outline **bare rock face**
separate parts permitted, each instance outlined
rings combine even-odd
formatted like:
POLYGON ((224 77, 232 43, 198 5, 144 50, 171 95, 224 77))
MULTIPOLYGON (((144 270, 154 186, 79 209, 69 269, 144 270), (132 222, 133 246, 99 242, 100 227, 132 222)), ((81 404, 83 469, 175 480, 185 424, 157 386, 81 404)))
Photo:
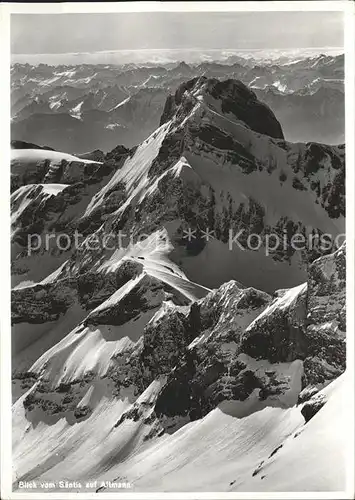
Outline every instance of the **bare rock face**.
POLYGON ((18 189, 11 197, 11 208, 15 215, 12 221, 12 226, 13 232, 12 241, 20 246, 25 248, 28 240, 28 235, 34 234, 41 235, 46 229, 48 233, 55 230, 59 231, 66 228, 70 233, 72 220, 63 216, 63 211, 67 210, 69 213, 69 208, 79 204, 86 190, 84 183, 77 183, 72 185, 62 184, 30 184, 18 189))
POLYGON ((44 285, 39 284, 34 286, 12 290, 12 324, 24 322, 38 324, 54 321, 58 319, 60 315, 65 313, 72 303, 75 296, 75 291, 66 282, 54 286, 50 284, 44 285))
POLYGON ((93 161, 102 162, 105 160, 105 156, 104 152, 98 149, 91 152, 85 153, 78 155, 79 158, 86 159, 93 161))
POLYGON ((157 400, 156 413, 161 416, 165 415, 171 418, 177 415, 193 420, 204 415, 214 407, 223 401, 231 399, 244 401, 255 389, 265 388, 264 384, 243 359, 239 357, 240 339, 246 325, 261 312, 270 301, 271 297, 264 293, 251 288, 241 289, 236 282, 229 282, 210 294, 196 304, 192 305, 185 321, 185 334, 191 341, 185 353, 180 358, 175 369, 168 377, 167 384, 162 390, 157 400))
POLYGON ((74 262, 69 263, 66 271, 69 276, 73 275, 77 277, 77 288, 80 302, 87 311, 91 311, 108 299, 118 290, 128 283, 129 281, 137 278, 143 271, 143 266, 141 263, 126 259, 121 262, 119 266, 111 272, 101 272, 91 269, 86 270, 76 266, 74 262))
POLYGON ((253 357, 266 357, 271 361, 291 361, 297 359, 304 360, 304 377, 303 386, 322 384, 327 383, 344 372, 346 359, 345 346, 345 243, 335 253, 315 260, 309 267, 309 278, 306 284, 293 290, 281 291, 281 297, 276 299, 263 314, 246 328, 242 341, 242 350, 253 357))
POLYGON ((307 312, 307 288, 306 284, 295 289, 287 290, 282 290, 278 292, 279 296, 272 303, 258 318, 247 327, 243 335, 241 348, 243 352, 257 359, 265 358, 272 362, 288 362, 304 358, 307 347, 305 336, 305 327, 307 312))
POLYGON ((325 396, 321 394, 318 394, 314 396, 302 406, 301 412, 305 419, 306 423, 317 414, 319 410, 324 406, 327 401, 325 396))
POLYGON ((189 345, 194 335, 189 328, 189 323, 185 315, 181 312, 169 308, 161 317, 154 320, 147 325, 144 331, 141 359, 146 372, 149 372, 149 382, 159 375, 168 374, 172 371, 180 359, 187 351, 189 345))
POLYGON ((109 175, 114 168, 120 168, 120 164, 128 157, 131 151, 123 146, 118 146, 106 155, 99 150, 77 156, 59 152, 47 147, 43 147, 18 141, 13 141, 14 145, 19 147, 13 147, 11 163, 11 192, 16 191, 19 187, 30 184, 50 184, 57 183, 74 184, 80 182, 87 184, 93 184, 98 182, 104 177, 109 175))
POLYGON ((346 356, 345 334, 346 330, 346 277, 345 272, 346 264, 345 242, 335 253, 316 260, 309 267, 307 321, 305 333, 308 345, 308 355, 304 362, 306 384, 318 384, 325 383, 341 374, 345 370, 346 356))

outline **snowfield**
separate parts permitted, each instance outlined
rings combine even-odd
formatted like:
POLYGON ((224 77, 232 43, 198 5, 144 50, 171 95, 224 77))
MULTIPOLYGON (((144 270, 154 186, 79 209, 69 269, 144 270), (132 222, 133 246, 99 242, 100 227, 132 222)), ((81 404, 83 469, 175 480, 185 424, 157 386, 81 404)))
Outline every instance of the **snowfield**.
MULTIPOLYGON (((70 480, 85 481, 88 477, 103 481, 113 481, 122 478, 131 483, 135 492, 207 491, 270 491, 330 491, 341 491, 344 487, 345 438, 342 431, 347 378, 342 376, 323 391, 329 401, 306 425, 298 406, 286 409, 267 407, 241 417, 233 416, 233 405, 221 406, 212 411, 204 418, 186 425, 172 435, 166 435, 151 443, 142 441, 148 429, 139 422, 126 421, 118 428, 113 427, 121 415, 129 406, 129 396, 123 400, 115 400, 104 394, 107 389, 104 383, 94 386, 84 398, 95 398, 99 403, 90 419, 72 426, 64 418, 51 426, 41 421, 30 434, 26 433, 26 421, 20 399, 14 406, 14 421, 18 430, 14 445, 14 459, 18 465, 16 479, 35 477, 39 480, 56 481, 64 477, 70 480), (50 462, 44 457, 51 457, 50 462)), ((145 401, 158 389, 155 382, 140 398, 140 402, 145 401)), ((248 400, 242 405, 251 404, 248 400)))
POLYGON ((28 162, 36 162, 45 160, 49 160, 54 163, 62 162, 62 160, 71 161, 76 161, 82 163, 100 163, 90 160, 86 159, 82 159, 70 154, 56 151, 35 149, 11 149, 11 161, 28 162))

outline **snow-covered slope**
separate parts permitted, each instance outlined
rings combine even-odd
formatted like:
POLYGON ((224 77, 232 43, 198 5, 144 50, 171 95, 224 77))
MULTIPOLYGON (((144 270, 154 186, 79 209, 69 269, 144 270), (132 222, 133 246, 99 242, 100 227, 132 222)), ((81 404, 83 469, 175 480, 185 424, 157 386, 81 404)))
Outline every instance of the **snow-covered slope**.
MULTIPOLYGON (((290 238, 299 231, 306 236, 320 231, 335 237, 344 227, 344 148, 312 143, 286 143, 281 127, 271 110, 239 81, 198 78, 183 83, 166 101, 159 127, 132 151, 120 145, 106 155, 97 150, 78 158, 42 149, 23 149, 24 172, 18 171, 12 197, 13 253, 12 332, 14 490, 19 490, 19 481, 79 481, 83 487, 73 484, 69 491, 114 491, 109 482, 130 482, 133 491, 299 491, 345 489, 341 452, 342 440, 335 435, 326 442, 330 425, 341 425, 342 411, 337 413, 345 372, 345 244, 323 253, 319 246, 299 252, 290 247, 290 238), (28 248, 28 236, 66 233, 71 239, 78 230, 82 239, 67 249, 58 248, 54 237, 49 248, 28 248), (335 445, 339 474, 336 480, 329 476, 330 464, 324 451, 335 445), (274 233, 284 236, 287 246, 273 250, 267 247, 268 237, 274 233), (309 462, 301 463, 304 448, 317 463, 317 474, 309 474, 309 462), (260 237, 260 250, 247 247, 250 234, 260 237), (300 475, 293 480, 289 475, 292 462, 300 475), (241 230, 240 246, 229 239, 241 230), (85 484, 93 477, 98 483, 85 484)), ((176 69, 177 74, 190 72, 184 64, 176 69)))
MULTIPOLYGON (((75 466, 77 480, 85 484, 87 476, 97 478, 97 488, 102 487, 101 491, 115 491, 108 486, 100 486, 107 481, 129 481, 136 492, 171 491, 340 491, 344 488, 344 443, 341 431, 343 423, 344 380, 335 382, 327 403, 311 421, 305 425, 300 411, 297 407, 286 410, 269 407, 241 418, 216 408, 204 418, 187 425, 172 435, 163 436, 151 447, 142 440, 145 428, 149 425, 131 421, 120 433, 112 426, 121 412, 129 406, 128 398, 118 405, 104 397, 99 410, 92 418, 91 427, 82 422, 73 427, 64 424, 47 427, 43 436, 43 425, 36 428, 37 439, 36 444, 42 454, 48 454, 48 443, 67 442, 67 447, 58 449, 56 465, 48 471, 45 465, 39 464, 35 472, 41 480, 51 480, 58 475, 71 476, 71 469, 75 466), (139 453, 129 456, 129 437, 139 447, 139 453), (95 468, 85 459, 89 453, 100 458, 95 468), (75 430, 70 437, 69 429, 75 430), (292 470, 292 474, 284 472, 292 470)), ((28 452, 17 458, 23 468, 38 456, 28 440, 28 452)))
POLYGON ((324 405, 311 421, 301 426, 297 432, 289 436, 258 468, 254 479, 247 481, 243 488, 248 491, 294 491, 335 492, 342 491, 346 482, 346 451, 347 447, 346 436, 343 430, 346 420, 346 402, 349 380, 343 375, 318 394, 323 398, 324 405), (284 474, 284 470, 292 470, 292 474, 284 474))
POLYGON ((70 168, 80 168, 84 170, 86 164, 98 163, 91 160, 79 158, 69 154, 51 150, 43 149, 11 149, 11 189, 12 191, 25 184, 29 184, 31 181, 36 182, 40 182, 44 180, 47 182, 54 178, 57 182, 58 174, 60 178, 65 167, 70 168))
MULTIPOLYGON (((80 159, 72 155, 66 153, 62 153, 55 151, 42 150, 34 149, 11 149, 11 159, 15 162, 32 162, 44 160, 49 160, 55 162, 60 162, 61 160, 74 161, 80 161, 80 159)), ((87 163, 92 162, 89 160, 82 160, 83 163, 87 163)))
MULTIPOLYGON (((333 384, 327 385, 344 370, 345 352, 339 345, 336 357, 332 355, 334 342, 319 328, 307 342, 307 319, 318 311, 314 301, 320 290, 323 301, 330 292, 324 279, 316 283, 312 277, 307 286, 321 288, 311 292, 301 310, 297 304, 307 285, 288 291, 282 290, 274 301, 265 293, 230 282, 199 300, 185 295, 177 279, 178 289, 166 284, 149 275, 142 264, 142 271, 88 313, 70 333, 40 356, 30 367, 14 376, 14 458, 16 465, 14 488, 19 480, 59 480, 63 477, 85 483, 87 477, 95 477, 100 482, 88 488, 111 490, 108 482, 125 478, 136 491, 247 490, 261 489, 260 480, 267 478, 265 490, 336 489, 343 487, 343 479, 325 475, 331 464, 324 457, 317 464, 319 472, 312 476, 302 461, 301 449, 310 448, 315 460, 331 442, 324 443, 329 428, 342 414, 333 384), (261 352, 262 338, 258 343, 258 353, 250 342, 250 331, 262 322, 259 334, 282 346, 279 350, 261 352), (285 479, 281 451, 287 461, 299 462, 300 477, 295 481, 285 479), (327 370, 308 360, 328 351, 327 370), (302 343, 303 351, 292 348, 292 343, 302 343), (298 317, 298 330, 288 326, 298 317), (291 332, 294 340, 279 342, 291 332), (275 314, 288 319, 277 322, 275 314)), ((344 248, 335 254, 319 259, 312 266, 328 273, 328 277, 339 289, 337 306, 328 312, 327 321, 335 322, 344 306, 344 282, 341 277, 331 279, 330 262, 338 274, 344 248)), ((41 286, 62 287, 59 273, 41 286)), ((342 472, 341 441, 333 434, 339 457, 338 466, 342 472)), ((17 290, 25 298, 31 289, 37 293, 42 288, 38 285, 17 290)), ((26 356, 37 346, 35 341, 22 352, 22 363, 26 356)), ((23 298, 13 302, 22 306, 22 314, 30 309, 23 298)), ((112 261, 104 268, 113 272, 115 267, 112 261)), ((345 341, 341 332, 337 336, 340 343, 345 341)), ((46 292, 54 296, 50 287, 46 292)))
POLYGON ((100 161, 76 157, 55 151, 36 149, 13 149, 11 166, 12 258, 13 287, 24 281, 39 282, 53 272, 65 261, 74 250, 75 232, 80 230, 79 225, 80 216, 85 210, 93 195, 104 185, 122 164, 129 154, 129 150, 121 146, 100 161), (55 236, 60 237, 60 233, 65 235, 58 247, 55 236))
MULTIPOLYGON (((125 285, 99 308, 93 310, 82 324, 49 350, 20 377, 15 377, 17 397, 13 410, 16 433, 14 441, 15 489, 18 480, 75 480, 85 485, 88 477, 96 477, 98 484, 84 489, 111 491, 110 482, 122 480, 131 483, 134 491, 296 491, 340 490, 344 487, 344 463, 341 427, 344 376, 314 395, 316 386, 305 387, 304 361, 297 359, 286 362, 258 360, 243 352, 243 333, 245 326, 280 311, 292 310, 297 291, 287 292, 272 305, 267 294, 229 283, 187 308, 166 303, 160 309, 155 296, 146 288, 153 311, 139 314, 139 319, 114 326, 103 325, 109 318, 90 326, 90 316, 95 318, 95 311, 115 307, 143 281, 141 276, 125 285), (330 448, 336 453, 338 474, 330 473, 333 462, 330 448), (287 472, 292 465, 297 474, 291 478, 287 472), (310 451, 306 463, 303 458, 305 449, 310 451), (310 460, 317 468, 309 467, 310 460)), ((124 316, 122 311, 116 318, 122 323, 124 316)), ((314 310, 309 309, 302 314, 304 318, 314 310)), ((327 262, 320 259, 320 263, 327 269, 327 262)))

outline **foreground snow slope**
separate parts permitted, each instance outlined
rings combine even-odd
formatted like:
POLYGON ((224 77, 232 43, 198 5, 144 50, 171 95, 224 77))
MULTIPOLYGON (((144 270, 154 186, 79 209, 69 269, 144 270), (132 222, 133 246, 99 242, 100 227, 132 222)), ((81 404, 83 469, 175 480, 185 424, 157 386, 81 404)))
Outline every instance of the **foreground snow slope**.
POLYGON ((330 491, 342 491, 346 482, 347 438, 344 428, 346 421, 346 405, 350 381, 344 374, 321 392, 328 401, 322 409, 306 424, 300 427, 299 431, 288 438, 274 456, 265 461, 254 480, 249 481, 245 486, 247 490, 256 491, 309 491, 319 492, 330 491), (285 471, 292 471, 292 473, 285 474, 285 471))
MULTIPOLYGON (((222 408, 217 408, 201 419, 186 425, 174 434, 158 438, 153 446, 143 441, 143 437, 149 429, 149 425, 127 420, 122 428, 114 428, 114 424, 122 413, 129 405, 129 399, 115 402, 105 395, 105 386, 95 387, 96 397, 102 399, 90 420, 72 426, 64 420, 49 426, 39 422, 30 438, 24 427, 21 437, 22 443, 15 444, 15 460, 18 465, 17 477, 28 480, 33 478, 50 481, 63 478, 74 479, 73 472, 75 467, 75 479, 84 483, 90 477, 102 481, 126 480, 131 483, 134 491, 338 491, 344 489, 345 449, 344 434, 342 430, 346 389, 346 380, 343 376, 326 389, 327 403, 306 425, 298 407, 286 409, 268 407, 239 418, 233 414, 233 405, 226 411, 222 408), (38 460, 39 456, 52 456, 50 461, 38 460), (22 477, 21 470, 29 472, 22 477)), ((159 386, 153 386, 141 397, 141 401, 147 401, 152 392, 157 390, 159 386)), ((15 422, 21 420, 21 404, 15 406, 15 422)), ((238 406, 235 402, 236 412, 238 416, 238 406)))

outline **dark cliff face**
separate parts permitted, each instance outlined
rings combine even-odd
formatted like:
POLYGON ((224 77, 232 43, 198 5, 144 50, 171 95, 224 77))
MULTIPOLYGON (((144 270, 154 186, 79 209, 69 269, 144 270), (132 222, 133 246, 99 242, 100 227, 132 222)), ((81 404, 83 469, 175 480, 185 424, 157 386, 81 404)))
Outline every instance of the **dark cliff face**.
POLYGON ((281 126, 271 109, 263 103, 259 101, 255 93, 240 81, 231 79, 223 81, 219 81, 209 86, 211 95, 216 99, 220 99, 222 103, 222 111, 225 113, 232 113, 237 119, 242 121, 256 132, 275 138, 280 139, 284 138, 281 126))
POLYGON ((236 119, 242 121, 250 128, 256 132, 262 134, 278 139, 284 138, 281 126, 274 114, 268 106, 258 100, 256 94, 240 81, 232 79, 221 81, 214 78, 198 77, 185 82, 176 90, 175 95, 168 96, 161 119, 160 126, 173 117, 182 102, 182 98, 185 92, 208 96, 212 97, 221 102, 221 111, 225 114, 233 114, 236 119))

